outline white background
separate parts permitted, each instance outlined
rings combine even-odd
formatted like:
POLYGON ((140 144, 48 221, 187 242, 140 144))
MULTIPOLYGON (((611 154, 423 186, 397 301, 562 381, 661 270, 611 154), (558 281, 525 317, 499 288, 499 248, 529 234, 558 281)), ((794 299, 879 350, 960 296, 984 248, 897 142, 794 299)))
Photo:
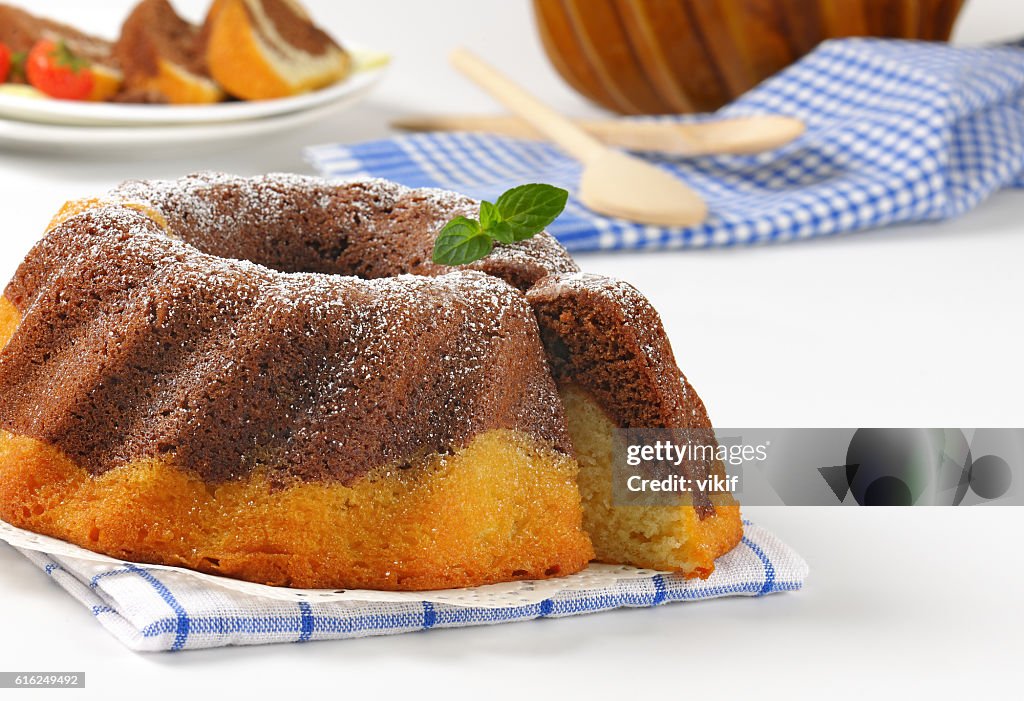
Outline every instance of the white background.
MULTIPOLYGON (((747 514, 775 530, 809 560, 812 573, 805 591, 758 600, 731 600, 460 631, 442 631, 371 640, 157 655, 131 654, 100 628, 89 613, 6 546, 0 546, 0 670, 87 671, 90 692, 170 697, 201 690, 285 696, 307 691, 344 697, 443 696, 543 697, 591 690, 601 695, 655 692, 679 696, 729 696, 979 695, 1004 688, 1022 653, 1024 558, 1014 538, 1020 509, 913 509, 749 508, 747 514)), ((1021 307, 1024 296, 1024 191, 1001 193, 971 214, 942 225, 907 226, 821 241, 728 251, 597 254, 578 256, 585 270, 626 278, 640 288, 661 312, 678 359, 719 426, 1024 426, 1021 307)), ((394 53, 392 73, 368 102, 297 132, 234 148, 114 158, 46 157, 0 152, 0 281, 9 278, 52 214, 69 198, 101 193, 124 178, 172 177, 204 168, 248 174, 270 171, 309 172, 298 151, 306 144, 386 137, 388 119, 412 112, 494 111, 492 102, 446 68, 444 56, 459 42, 475 49, 567 114, 586 115, 599 112, 569 91, 548 66, 535 35, 526 1, 307 1, 315 16, 336 35, 394 53)), ((1024 3, 970 0, 954 39, 970 45, 1024 35, 1024 3)), ((97 33, 110 35, 133 2, 48 0, 45 12, 97 33)), ((178 0, 182 10, 198 18, 206 2, 178 0)))

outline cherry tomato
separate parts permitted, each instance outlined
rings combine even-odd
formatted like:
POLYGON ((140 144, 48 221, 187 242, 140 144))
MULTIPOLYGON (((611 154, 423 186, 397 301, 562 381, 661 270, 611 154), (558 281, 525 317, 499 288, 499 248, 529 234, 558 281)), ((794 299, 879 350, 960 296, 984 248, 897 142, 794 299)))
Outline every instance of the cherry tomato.
POLYGON ((85 100, 90 96, 95 81, 89 62, 74 55, 63 41, 57 42, 42 40, 34 45, 28 54, 25 66, 26 75, 29 83, 45 94, 58 99, 75 100, 85 100))
POLYGON ((6 82, 11 66, 11 51, 7 45, 0 43, 0 83, 6 82))

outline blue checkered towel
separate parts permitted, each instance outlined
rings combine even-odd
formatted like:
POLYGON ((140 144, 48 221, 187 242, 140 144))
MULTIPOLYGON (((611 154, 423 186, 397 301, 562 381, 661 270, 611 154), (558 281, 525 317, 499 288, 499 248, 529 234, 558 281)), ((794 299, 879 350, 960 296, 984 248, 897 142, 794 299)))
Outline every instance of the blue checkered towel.
MULTIPOLYGON (((966 212, 999 188, 1024 186, 1024 51, 1019 48, 954 48, 941 44, 875 39, 846 39, 826 42, 811 54, 719 112, 722 117, 764 113, 798 116, 809 125, 804 137, 776 151, 752 156, 724 156, 690 159, 652 158, 683 179, 708 200, 711 215, 703 225, 684 229, 649 227, 596 215, 573 200, 549 230, 571 250, 727 246, 825 236, 903 222, 946 219, 966 212)), ((556 148, 545 143, 486 135, 437 133, 401 137, 356 145, 325 145, 307 149, 307 159, 325 175, 346 177, 372 175, 414 186, 442 187, 491 201, 506 188, 526 182, 546 182, 575 190, 580 168, 556 148)))
POLYGON ((475 607, 428 602, 286 601, 263 598, 220 587, 182 572, 125 563, 99 563, 23 549, 19 550, 93 613, 99 622, 129 648, 142 651, 178 650, 223 646, 352 638, 419 631, 432 628, 459 627, 568 616, 626 607, 650 607, 676 601, 688 601, 729 596, 756 596, 800 589, 807 574, 807 564, 792 550, 764 529, 747 522, 742 544, 718 560, 716 570, 708 580, 684 580, 672 575, 660 574, 638 579, 621 580, 609 588, 563 592, 537 603, 509 608, 475 607))

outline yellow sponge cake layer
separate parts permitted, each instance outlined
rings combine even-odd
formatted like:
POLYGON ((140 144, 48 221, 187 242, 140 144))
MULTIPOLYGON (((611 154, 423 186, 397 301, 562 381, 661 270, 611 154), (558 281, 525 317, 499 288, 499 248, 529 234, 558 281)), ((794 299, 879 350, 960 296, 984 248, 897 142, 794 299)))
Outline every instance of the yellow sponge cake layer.
POLYGON ((0 431, 0 517, 14 525, 128 560, 179 566, 268 584, 308 588, 365 588, 391 590, 429 590, 519 579, 540 579, 580 571, 592 557, 591 544, 581 528, 575 461, 510 430, 495 430, 478 436, 452 455, 430 455, 403 469, 379 469, 353 485, 305 482, 279 487, 261 472, 224 484, 208 484, 174 465, 174 455, 138 460, 94 477, 54 447, 31 438, 0 431))

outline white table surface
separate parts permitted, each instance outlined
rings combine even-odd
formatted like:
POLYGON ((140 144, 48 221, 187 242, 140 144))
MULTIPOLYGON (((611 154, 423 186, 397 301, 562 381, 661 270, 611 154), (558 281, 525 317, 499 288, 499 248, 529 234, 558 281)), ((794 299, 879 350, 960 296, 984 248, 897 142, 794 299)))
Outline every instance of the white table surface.
MULTIPOLYGON (((256 698, 322 689, 340 696, 547 696, 587 689, 605 695, 653 691, 676 695, 749 694, 758 696, 896 694, 945 696, 1001 690, 1020 659, 1024 611, 1020 601, 1024 556, 1011 538, 1022 513, 1019 508, 943 509, 764 508, 748 508, 747 514, 775 530, 809 559, 813 573, 804 592, 753 600, 736 599, 550 621, 363 640, 153 655, 125 651, 85 610, 7 546, 0 545, 0 671, 86 671, 89 696, 145 689, 146 698, 169 698, 194 690, 245 690, 256 698)), ((937 225, 907 226, 821 241, 728 251, 596 254, 578 256, 584 269, 628 279, 643 291, 660 311, 680 362, 719 426, 1024 426, 1020 304, 1024 297, 1024 191, 1004 192, 960 220, 937 225)), ((315 15, 338 35, 395 53, 391 74, 367 102, 307 128, 250 144, 147 158, 146 154, 104 159, 0 153, 0 280, 7 280, 63 200, 102 192, 125 178, 173 177, 204 168, 247 174, 271 171, 310 172, 298 153, 304 144, 385 137, 389 118, 410 112, 494 110, 492 103, 445 67, 445 51, 461 42, 479 51, 568 115, 598 113, 562 84, 543 58, 526 3, 512 0, 356 1, 307 0, 315 15)), ((970 0, 954 38, 968 44, 1024 35, 1024 4, 970 0)), ((132 0, 48 0, 47 12, 90 30, 110 34, 132 0)), ((177 1, 193 17, 202 12, 203 0, 177 1)))

